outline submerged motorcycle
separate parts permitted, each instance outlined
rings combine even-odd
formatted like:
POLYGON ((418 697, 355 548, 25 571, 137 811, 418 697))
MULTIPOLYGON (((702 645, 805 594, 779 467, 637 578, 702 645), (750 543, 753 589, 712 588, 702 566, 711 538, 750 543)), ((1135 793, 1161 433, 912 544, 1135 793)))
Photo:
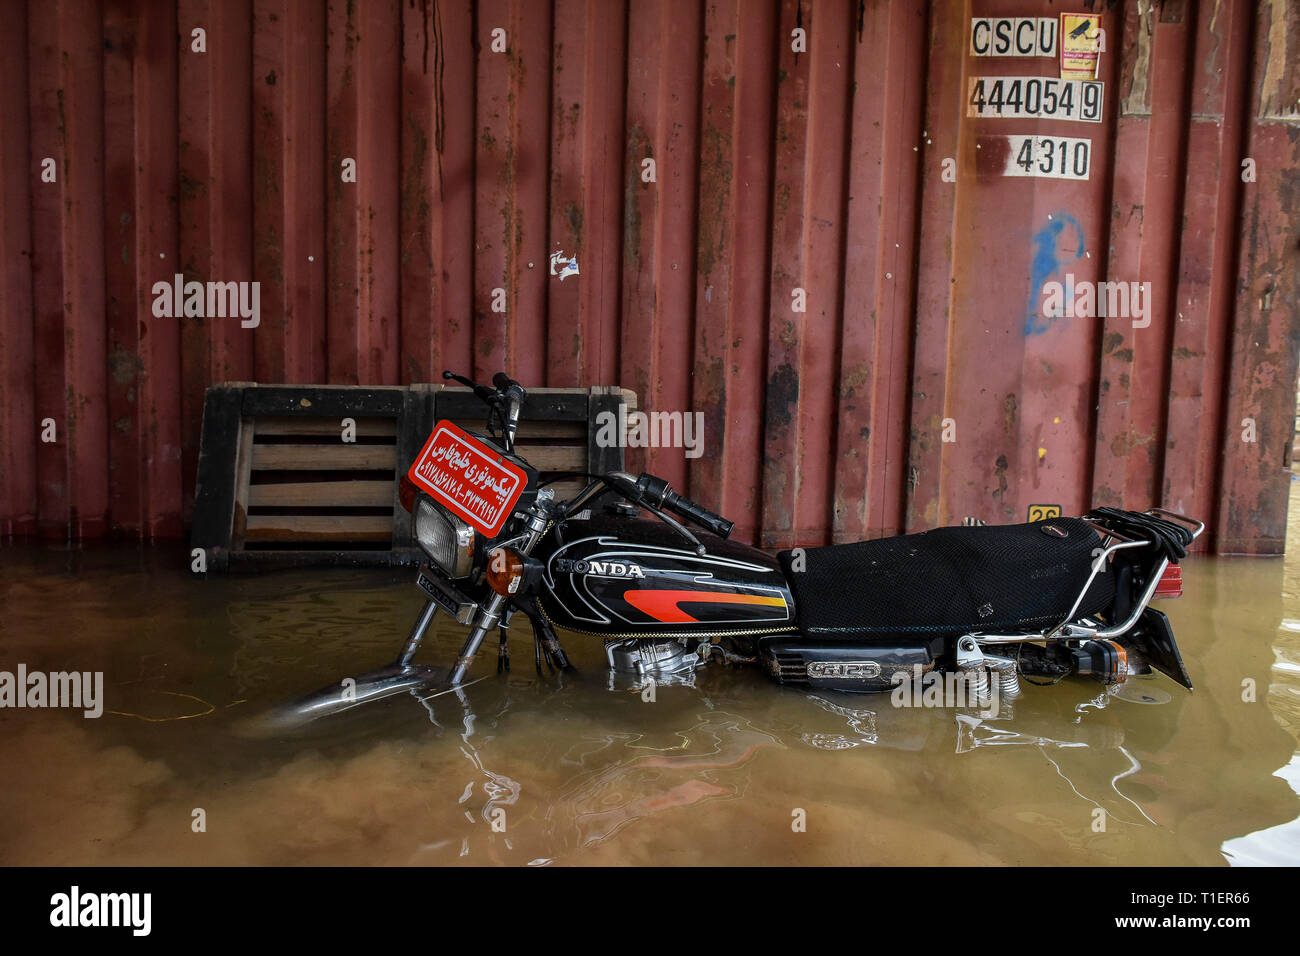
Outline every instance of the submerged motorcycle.
MULTIPOLYGON (((884 692, 927 674, 958 675, 980 689, 994 685, 1004 698, 1020 692, 1020 680, 1050 684, 1077 674, 1111 684, 1155 670, 1192 689, 1167 616, 1149 606, 1153 598, 1181 595, 1180 561, 1204 524, 1158 507, 1142 513, 1110 508, 1018 525, 953 527, 858 543, 768 553, 728 540, 733 523, 677 493, 660 477, 613 472, 593 477, 577 496, 562 502, 514 448, 525 389, 501 372, 488 387, 446 371, 443 376, 466 385, 488 406, 487 434, 468 433, 450 421, 440 421, 401 484, 402 506, 412 513, 414 536, 428 560, 416 578, 427 599, 395 664, 371 676, 349 705, 418 687, 461 688, 486 639, 498 636, 498 673, 510 669, 508 636, 512 618, 520 612, 532 623, 535 668, 572 669, 556 630, 600 637, 610 671, 636 682, 689 680, 709 660, 758 665, 778 684, 835 691, 884 692), (439 609, 470 629, 459 656, 448 671, 416 664, 413 658, 439 609)), ((321 699, 319 710, 337 709, 337 700, 321 699)))

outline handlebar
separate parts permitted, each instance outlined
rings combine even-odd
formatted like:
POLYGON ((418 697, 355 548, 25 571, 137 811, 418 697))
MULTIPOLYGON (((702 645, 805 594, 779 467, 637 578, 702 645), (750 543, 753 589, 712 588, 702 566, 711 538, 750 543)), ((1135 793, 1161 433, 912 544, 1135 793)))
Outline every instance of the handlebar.
MULTIPOLYGON (((635 497, 642 499, 655 508, 665 509, 724 539, 729 537, 734 528, 734 523, 674 491, 668 481, 644 472, 633 482, 630 476, 620 472, 607 475, 605 481, 617 476, 616 484, 626 484, 635 497)), ((507 451, 513 453, 515 434, 520 410, 528 392, 502 370, 493 376, 493 387, 479 384, 465 377, 445 369, 442 378, 456 381, 472 389, 475 394, 501 416, 500 421, 507 451)))
POLYGON ((512 379, 504 372, 497 372, 493 377, 493 384, 497 392, 503 395, 508 399, 515 398, 521 403, 527 394, 526 390, 516 381, 512 379))
POLYGON ((674 492, 669 483, 665 480, 643 472, 636 481, 636 486, 640 494, 653 505, 665 508, 685 519, 724 539, 730 536, 734 527, 734 523, 691 500, 674 492))
POLYGON ((479 384, 464 376, 454 373, 449 370, 444 370, 443 375, 444 380, 453 380, 471 389, 479 399, 492 406, 496 405, 500 397, 499 391, 491 387, 479 384))
POLYGON ((493 377, 493 387, 483 385, 445 369, 442 378, 456 381, 472 389, 475 395, 490 407, 488 419, 491 432, 493 414, 499 415, 499 425, 507 452, 513 453, 519 416, 527 391, 504 372, 497 372, 493 377))

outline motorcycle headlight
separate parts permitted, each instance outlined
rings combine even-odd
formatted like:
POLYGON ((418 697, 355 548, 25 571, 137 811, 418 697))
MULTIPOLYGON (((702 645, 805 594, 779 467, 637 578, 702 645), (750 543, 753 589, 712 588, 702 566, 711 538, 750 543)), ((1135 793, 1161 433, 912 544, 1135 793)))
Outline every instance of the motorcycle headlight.
POLYGON ((474 548, 474 531, 468 524, 440 507, 427 497, 421 497, 414 514, 415 536, 421 548, 438 567, 453 579, 468 577, 473 570, 474 548))

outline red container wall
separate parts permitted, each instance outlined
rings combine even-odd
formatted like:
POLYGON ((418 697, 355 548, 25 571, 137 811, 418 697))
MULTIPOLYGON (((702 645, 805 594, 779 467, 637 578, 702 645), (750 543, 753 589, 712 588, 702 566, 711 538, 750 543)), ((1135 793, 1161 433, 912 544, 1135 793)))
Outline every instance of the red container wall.
POLYGON ((0 442, 0 530, 56 536, 179 535, 191 509, 204 387, 215 381, 384 384, 436 381, 444 367, 484 377, 503 367, 528 385, 622 384, 637 389, 642 409, 703 413, 704 454, 649 447, 633 458, 737 522, 737 536, 769 547, 851 540, 960 521, 1024 521, 1031 505, 1169 507, 1208 519, 1212 548, 1268 554, 1283 549, 1296 388, 1300 217, 1300 9, 1284 2, 1077 3, 1102 15, 1102 122, 968 117, 971 77, 1058 76, 1056 59, 970 56, 972 17, 1057 17, 1061 6, 1042 0, 951 2, 600 0, 321 3, 314 0, 13 3, 0 42, 0 442), (1050 318, 1043 305, 1047 282, 1150 282, 1149 325, 1121 316, 1050 318), (155 315, 155 283, 257 281, 261 320, 155 315), (1091 165, 1086 181, 1006 176, 1005 136, 1088 138, 1091 165), (552 276, 551 255, 577 256, 579 276, 552 276))

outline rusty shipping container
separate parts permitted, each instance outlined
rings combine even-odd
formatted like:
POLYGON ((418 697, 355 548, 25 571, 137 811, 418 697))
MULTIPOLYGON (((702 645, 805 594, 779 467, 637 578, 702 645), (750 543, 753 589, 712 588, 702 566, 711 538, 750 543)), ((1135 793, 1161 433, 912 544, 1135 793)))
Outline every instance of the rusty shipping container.
POLYGON ((1300 235, 1300 8, 1283 0, 885 2, 881 0, 444 2, 275 0, 8 3, 0 41, 0 534, 178 536, 190 517, 204 388, 215 381, 392 384, 435 381, 444 367, 486 376, 502 367, 528 385, 620 384, 636 389, 642 409, 703 412, 706 453, 650 447, 636 461, 736 520, 740 537, 771 547, 856 539, 973 520, 1024 521, 1032 506, 1163 505, 1208 519, 1212 549, 1271 554, 1283 550, 1296 390, 1300 235), (259 283, 258 318, 160 315, 158 285, 184 281, 259 283), (1102 46, 1091 80, 1061 85, 1062 12, 1099 15, 1079 36, 1102 46), (1118 282, 1135 294, 1119 315, 1048 307, 1058 285, 1076 291, 1118 282), (555 253, 579 261, 577 276, 553 275, 555 253))

